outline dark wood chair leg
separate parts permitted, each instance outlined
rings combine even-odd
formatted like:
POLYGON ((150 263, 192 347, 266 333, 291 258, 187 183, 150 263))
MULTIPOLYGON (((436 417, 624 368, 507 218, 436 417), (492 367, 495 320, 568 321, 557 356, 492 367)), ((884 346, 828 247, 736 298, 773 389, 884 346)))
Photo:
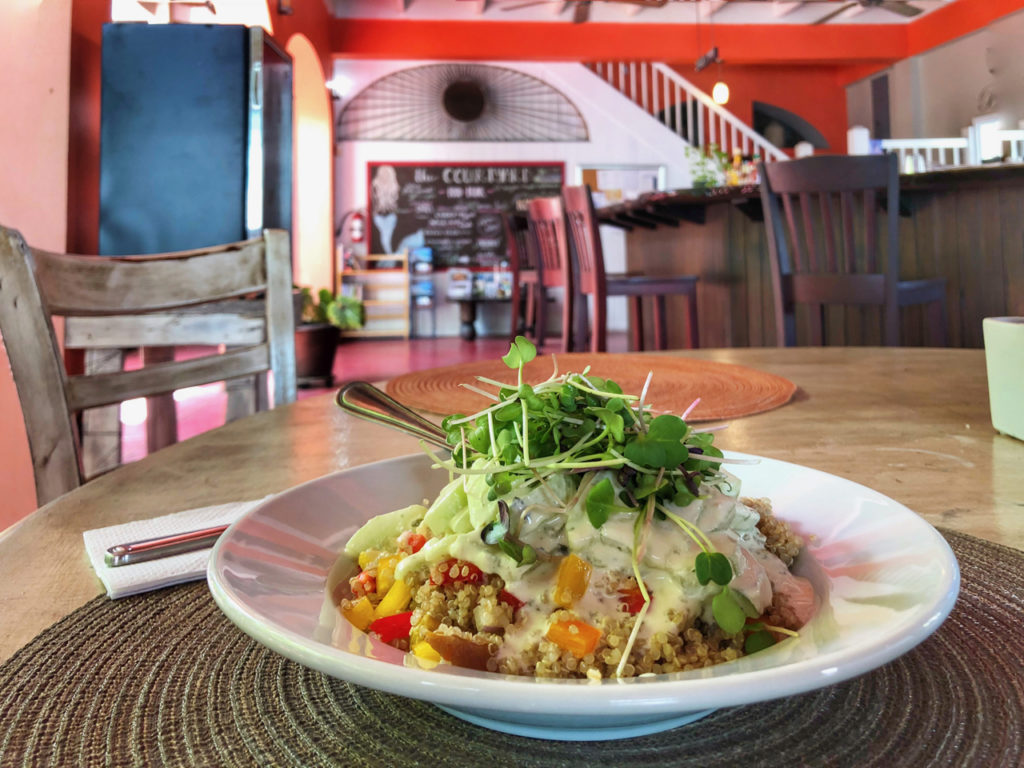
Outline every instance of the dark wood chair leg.
POLYGON ((663 350, 667 349, 667 331, 665 313, 665 296, 660 294, 653 297, 654 349, 659 350, 663 350))
POLYGON ((573 304, 574 292, 571 286, 567 286, 564 291, 562 313, 562 351, 567 353, 573 351, 574 343, 573 304))
POLYGON ((535 323, 534 327, 536 344, 538 349, 544 346, 546 333, 547 303, 546 289, 542 285, 537 285, 532 288, 535 293, 535 323))
POLYGON ((526 287, 525 304, 522 329, 529 335, 536 338, 537 328, 537 314, 538 310, 537 295, 540 289, 539 286, 531 284, 526 287))
POLYGON ((630 319, 631 351, 642 351, 644 347, 643 315, 641 301, 639 296, 631 296, 629 299, 630 319))
POLYGON ((692 349, 699 348, 699 334, 697 304, 696 285, 693 290, 686 294, 687 316, 686 332, 685 336, 687 348, 692 349))
MULTIPOLYGON (((590 328, 590 345, 591 351, 598 352, 603 352, 607 351, 607 316, 606 301, 597 301, 595 296, 593 316, 593 322, 590 328)), ((585 303, 583 306, 585 311, 585 303)))
MULTIPOLYGON (((523 327, 520 323, 520 307, 522 299, 521 287, 514 275, 512 283, 510 301, 510 342, 520 333, 520 329, 523 327)), ((529 307, 529 300, 527 297, 527 308, 529 307)), ((529 296, 529 287, 527 290, 527 296, 529 296)), ((529 317, 527 309, 527 318, 529 317)))

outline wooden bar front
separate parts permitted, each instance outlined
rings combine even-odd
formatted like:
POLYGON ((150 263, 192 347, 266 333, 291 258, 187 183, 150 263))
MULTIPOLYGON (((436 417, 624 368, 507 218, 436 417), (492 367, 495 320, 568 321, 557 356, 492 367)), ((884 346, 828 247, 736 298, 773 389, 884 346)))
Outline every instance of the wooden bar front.
MULTIPOLYGON (((940 277, 947 279, 948 341, 954 347, 982 348, 982 317, 1024 314, 1024 165, 957 169, 901 177, 901 279, 940 277)), ((731 189, 654 194, 632 202, 602 208, 597 212, 602 222, 627 229, 627 269, 650 275, 699 274, 698 299, 701 347, 775 346, 768 253, 757 187, 731 189)), ((874 346, 880 344, 878 312, 871 308, 838 309, 854 337, 874 346)), ((901 310, 901 344, 911 346, 926 344, 923 308, 913 307, 901 310)), ((680 299, 669 297, 669 348, 682 347, 684 308, 680 299)))

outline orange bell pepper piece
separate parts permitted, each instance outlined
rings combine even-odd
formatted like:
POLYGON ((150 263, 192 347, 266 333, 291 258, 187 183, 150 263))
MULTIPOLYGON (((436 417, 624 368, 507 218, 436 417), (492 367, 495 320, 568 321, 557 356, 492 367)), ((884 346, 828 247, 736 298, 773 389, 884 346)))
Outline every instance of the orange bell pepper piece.
POLYGON ((577 620, 566 620, 553 623, 546 633, 546 638, 563 649, 570 651, 576 658, 581 658, 594 651, 602 633, 598 628, 577 620))
POLYGON ((554 596, 555 605, 565 608, 569 608, 584 595, 588 586, 591 573, 591 565, 574 554, 570 554, 563 558, 559 566, 554 596))

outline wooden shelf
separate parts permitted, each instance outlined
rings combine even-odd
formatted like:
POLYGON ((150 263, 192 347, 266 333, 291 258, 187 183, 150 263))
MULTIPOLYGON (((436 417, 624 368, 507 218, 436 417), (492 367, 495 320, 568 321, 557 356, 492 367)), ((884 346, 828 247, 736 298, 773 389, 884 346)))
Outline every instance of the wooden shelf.
POLYGON ((411 330, 410 289, 410 277, 407 254, 376 254, 362 257, 365 263, 396 262, 400 266, 377 269, 346 269, 339 274, 340 292, 360 296, 366 311, 365 325, 362 329, 343 332, 347 337, 375 337, 384 336, 408 338, 411 330), (374 311, 378 308, 391 308, 393 311, 374 311))

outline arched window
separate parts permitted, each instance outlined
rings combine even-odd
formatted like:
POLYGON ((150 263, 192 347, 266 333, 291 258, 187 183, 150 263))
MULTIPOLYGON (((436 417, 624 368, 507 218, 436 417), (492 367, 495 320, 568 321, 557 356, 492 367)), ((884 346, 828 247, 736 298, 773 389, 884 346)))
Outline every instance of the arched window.
POLYGON ((564 94, 536 77, 509 68, 469 63, 452 63, 422 66, 401 70, 378 79, 353 97, 339 114, 336 140, 457 141, 587 141, 589 137, 586 124, 578 109, 564 94))

